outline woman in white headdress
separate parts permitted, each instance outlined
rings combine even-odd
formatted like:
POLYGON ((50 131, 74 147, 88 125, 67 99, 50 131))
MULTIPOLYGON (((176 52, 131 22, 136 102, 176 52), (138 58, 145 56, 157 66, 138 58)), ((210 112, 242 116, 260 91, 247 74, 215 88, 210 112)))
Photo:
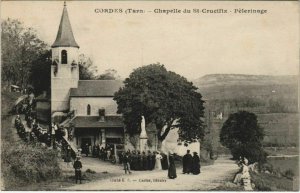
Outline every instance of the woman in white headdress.
POLYGON ((158 170, 162 170, 161 162, 162 156, 161 157, 160 152, 157 151, 156 153, 155 160, 156 160, 155 163, 155 168, 153 169, 158 170))

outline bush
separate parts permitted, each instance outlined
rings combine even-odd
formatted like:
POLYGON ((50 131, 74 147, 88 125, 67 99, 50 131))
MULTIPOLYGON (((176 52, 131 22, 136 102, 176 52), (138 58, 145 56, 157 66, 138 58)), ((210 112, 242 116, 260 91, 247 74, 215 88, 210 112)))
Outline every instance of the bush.
POLYGON ((262 147, 262 143, 264 136, 264 129, 258 125, 257 116, 253 113, 245 111, 239 111, 239 112, 231 114, 227 120, 224 123, 221 129, 220 136, 220 141, 222 145, 230 149, 233 156, 233 159, 238 160, 240 156, 248 159, 249 163, 260 162, 262 163, 266 161, 266 153, 262 147))
POLYGON ((21 142, 17 142, 13 146, 9 143, 2 143, 2 169, 4 184, 5 189, 9 189, 13 190, 14 187, 20 187, 20 186, 43 181, 56 178, 61 175, 61 171, 59 167, 57 151, 51 150, 41 147, 33 146, 21 142))

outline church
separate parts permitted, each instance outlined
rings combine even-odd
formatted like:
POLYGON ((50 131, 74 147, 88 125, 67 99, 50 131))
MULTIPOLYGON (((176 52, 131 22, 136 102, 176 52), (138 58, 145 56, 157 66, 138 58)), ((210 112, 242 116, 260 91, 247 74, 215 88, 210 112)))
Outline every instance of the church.
POLYGON ((72 117, 64 121, 63 126, 73 125, 75 127, 73 131, 74 140, 73 142, 78 148, 85 144, 95 145, 100 144, 124 144, 124 126, 122 120, 122 115, 116 113, 117 111, 117 105, 113 98, 114 94, 122 85, 122 81, 118 80, 79 80, 79 67, 78 62, 79 46, 76 41, 73 33, 67 10, 66 3, 65 3, 56 39, 51 47, 52 51, 51 82, 51 108, 52 120, 62 120, 61 118, 69 112, 73 112, 72 117))
MULTIPOLYGON (((147 133, 143 132, 143 136, 137 136, 138 139, 131 139, 126 133, 121 114, 117 114, 117 104, 113 99, 114 94, 124 83, 120 80, 79 80, 79 68, 78 59, 80 47, 74 37, 68 13, 66 4, 65 2, 56 38, 51 47, 52 53, 51 78, 51 117, 52 123, 57 123, 63 127, 72 128, 70 131, 73 137, 69 142, 74 149, 81 148, 86 144, 93 145, 100 145, 104 147, 109 146, 125 150, 129 149, 152 150, 157 150, 157 139, 155 129, 147 129, 147 133), (140 144, 148 136, 152 138, 151 146, 142 148, 140 144), (135 145, 132 141, 136 141, 135 145)), ((177 142, 178 137, 170 132, 169 134, 177 148, 177 142)), ((201 144, 197 143, 195 148, 199 154, 201 144)))

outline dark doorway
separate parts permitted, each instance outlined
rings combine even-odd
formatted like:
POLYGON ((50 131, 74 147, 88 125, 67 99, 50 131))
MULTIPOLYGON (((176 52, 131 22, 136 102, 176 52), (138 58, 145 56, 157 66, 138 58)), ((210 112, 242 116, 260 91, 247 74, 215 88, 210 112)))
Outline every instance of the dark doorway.
POLYGON ((83 150, 86 144, 91 145, 91 138, 82 138, 81 141, 81 147, 83 150))

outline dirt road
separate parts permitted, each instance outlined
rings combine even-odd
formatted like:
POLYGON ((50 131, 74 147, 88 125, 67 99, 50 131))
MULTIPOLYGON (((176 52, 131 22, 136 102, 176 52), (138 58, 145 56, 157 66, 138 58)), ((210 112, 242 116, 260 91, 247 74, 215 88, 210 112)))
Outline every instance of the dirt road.
MULTIPOLYGON (((177 179, 168 179, 167 175, 167 171, 135 171, 131 174, 126 175, 120 173, 120 176, 108 179, 105 179, 84 184, 74 185, 63 190, 133 190, 210 190, 215 188, 222 184, 224 180, 233 177, 234 173, 237 172, 238 168, 234 161, 230 160, 226 157, 221 157, 212 165, 202 167, 200 175, 193 175, 181 174, 181 171, 178 167, 177 172, 177 179)), ((104 167, 99 167, 102 169, 93 168, 98 172, 102 171, 115 172, 119 172, 123 169, 119 166, 108 167, 108 164, 104 167)))

